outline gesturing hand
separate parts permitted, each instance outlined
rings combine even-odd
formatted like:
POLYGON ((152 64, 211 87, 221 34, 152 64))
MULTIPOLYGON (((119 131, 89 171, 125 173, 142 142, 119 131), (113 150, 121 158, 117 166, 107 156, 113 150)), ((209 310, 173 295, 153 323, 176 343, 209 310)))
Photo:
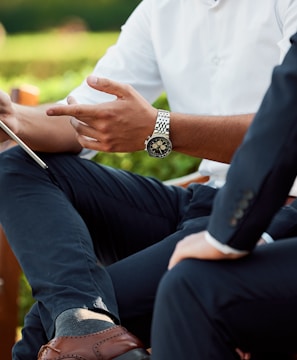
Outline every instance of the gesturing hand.
POLYGON ((50 108, 47 112, 48 115, 68 115, 72 117, 71 122, 77 133, 78 140, 82 146, 88 148, 100 151, 113 152, 130 152, 144 149, 144 141, 153 131, 157 114, 157 109, 153 108, 131 85, 123 84, 108 79, 98 78, 94 76, 88 76, 87 81, 88 85, 96 90, 104 92, 116 96, 115 100, 94 105, 78 104, 71 96, 68 100, 68 105, 58 105, 50 108))

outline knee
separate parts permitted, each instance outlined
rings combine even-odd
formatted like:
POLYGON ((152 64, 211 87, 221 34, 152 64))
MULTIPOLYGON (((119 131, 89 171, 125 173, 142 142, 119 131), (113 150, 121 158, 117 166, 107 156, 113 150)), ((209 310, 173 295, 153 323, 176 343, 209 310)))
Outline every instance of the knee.
POLYGON ((187 259, 178 264, 165 274, 161 280, 159 285, 158 292, 158 297, 165 301, 169 300, 173 296, 177 296, 181 293, 183 298, 185 298, 190 289, 194 286, 197 290, 197 293, 201 293, 203 289, 203 284, 205 280, 205 272, 203 276, 200 276, 204 273, 199 269, 200 267, 199 261, 191 259, 187 259), (192 276, 195 272, 195 277, 192 276))
POLYGON ((165 304, 174 303, 178 306, 178 302, 182 301, 185 303, 194 301, 193 302, 202 306, 211 313, 215 313, 218 307, 222 306, 223 300, 222 293, 227 292, 221 278, 219 269, 216 263, 201 261, 193 259, 185 259, 165 274, 160 282, 158 290, 158 299, 165 304))
POLYGON ((159 284, 158 290, 158 294, 159 298, 160 296, 164 298, 172 296, 172 294, 176 294, 180 292, 181 290, 183 293, 183 289, 185 286, 186 277, 186 273, 184 270, 183 264, 178 264, 173 268, 169 271, 166 272, 162 278, 159 284))

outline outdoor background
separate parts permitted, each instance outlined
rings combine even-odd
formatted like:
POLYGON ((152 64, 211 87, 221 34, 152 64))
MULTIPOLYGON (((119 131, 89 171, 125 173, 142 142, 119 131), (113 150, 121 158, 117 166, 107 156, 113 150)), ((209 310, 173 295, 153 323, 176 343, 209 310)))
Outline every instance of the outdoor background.
MULTIPOLYGON (((39 103, 53 102, 64 97, 90 73, 96 62, 105 52, 107 48, 116 42, 121 26, 141 0, 86 0, 82 1, 74 0, 1 0, 0 5, 0 89, 10 93, 11 89, 27 84, 35 86, 39 90, 39 103)), ((130 154, 111 154, 99 153, 93 160, 101 163, 146 175, 156 177, 162 180, 178 177, 196 170, 201 160, 176 153, 171 154, 168 158, 160 160, 151 158, 143 151, 130 154)), ((20 287, 20 312, 19 317, 20 327, 23 323, 23 318, 32 303, 31 291, 26 279, 22 276, 20 287)), ((165 93, 153 105, 158 108, 168 108, 165 93)))

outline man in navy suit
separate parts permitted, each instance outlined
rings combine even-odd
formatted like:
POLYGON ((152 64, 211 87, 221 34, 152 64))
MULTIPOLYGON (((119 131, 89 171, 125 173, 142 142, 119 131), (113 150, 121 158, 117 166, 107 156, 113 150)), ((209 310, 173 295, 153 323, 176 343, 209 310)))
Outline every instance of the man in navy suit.
POLYGON ((297 172, 297 33, 291 38, 292 46, 281 66, 275 67, 271 85, 266 94, 258 112, 241 146, 234 156, 225 186, 217 193, 208 226, 206 231, 189 235, 178 243, 169 263, 169 270, 164 276, 159 286, 155 307, 152 334, 153 360, 174 359, 201 360, 210 359, 237 359, 238 355, 235 349, 239 348, 244 351, 260 353, 269 351, 273 354, 285 351, 296 352, 297 348, 297 256, 297 217, 294 205, 285 207, 279 212, 271 228, 277 242, 255 247, 264 230, 268 228, 274 215, 283 205, 297 172))

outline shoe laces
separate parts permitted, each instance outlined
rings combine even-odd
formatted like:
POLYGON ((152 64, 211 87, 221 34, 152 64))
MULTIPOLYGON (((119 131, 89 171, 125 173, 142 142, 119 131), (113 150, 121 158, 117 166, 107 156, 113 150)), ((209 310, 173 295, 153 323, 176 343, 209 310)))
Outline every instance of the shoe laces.
POLYGON ((62 353, 60 352, 62 351, 54 347, 49 344, 46 344, 42 346, 41 347, 38 353, 38 359, 41 359, 41 357, 44 351, 48 349, 52 350, 58 353, 62 353))

